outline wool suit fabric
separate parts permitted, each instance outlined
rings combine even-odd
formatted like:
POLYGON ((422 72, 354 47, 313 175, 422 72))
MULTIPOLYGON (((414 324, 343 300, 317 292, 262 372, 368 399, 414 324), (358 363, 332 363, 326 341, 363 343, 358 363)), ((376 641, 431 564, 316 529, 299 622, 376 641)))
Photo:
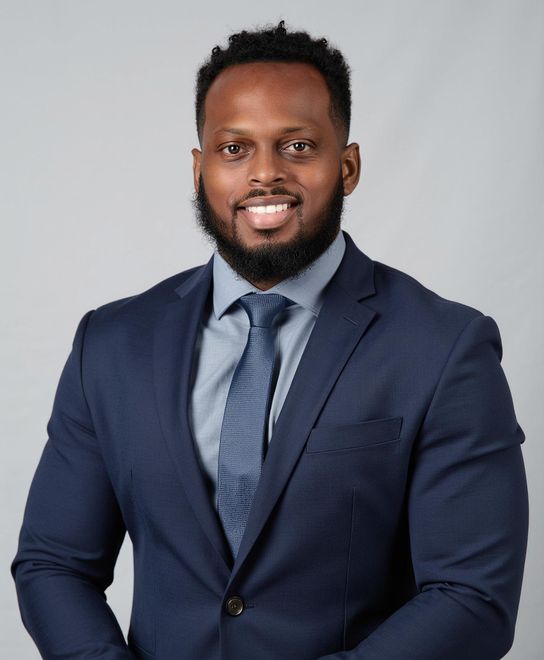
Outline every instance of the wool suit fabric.
POLYGON ((441 298, 408 275, 365 256, 345 231, 346 252, 326 291, 324 302, 275 426, 238 553, 234 559, 205 485, 187 418, 191 363, 202 311, 211 287, 211 263, 175 275, 143 293, 98 307, 82 316, 59 383, 48 428, 49 437, 31 485, 17 553, 12 565, 23 620, 44 658, 74 658, 186 660, 353 660, 492 660, 502 657, 512 645, 525 559, 528 516, 527 489, 521 446, 525 436, 516 418, 511 395, 501 364, 502 342, 494 319, 471 307, 441 298), (104 597, 125 533, 129 533, 134 555, 134 595, 127 642, 104 597))

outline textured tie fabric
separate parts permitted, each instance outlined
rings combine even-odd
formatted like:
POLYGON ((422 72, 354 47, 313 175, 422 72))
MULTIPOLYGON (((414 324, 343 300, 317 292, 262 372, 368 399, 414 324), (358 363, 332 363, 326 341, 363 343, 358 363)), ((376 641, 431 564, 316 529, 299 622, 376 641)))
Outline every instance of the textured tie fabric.
POLYGON ((217 491, 218 495, 218 513, 235 558, 245 529, 254 493, 260 477, 265 449, 265 433, 267 426, 275 352, 275 334, 272 327, 273 320, 291 301, 280 294, 247 294, 238 300, 248 314, 250 325, 246 346, 234 372, 226 402, 220 438, 217 491))

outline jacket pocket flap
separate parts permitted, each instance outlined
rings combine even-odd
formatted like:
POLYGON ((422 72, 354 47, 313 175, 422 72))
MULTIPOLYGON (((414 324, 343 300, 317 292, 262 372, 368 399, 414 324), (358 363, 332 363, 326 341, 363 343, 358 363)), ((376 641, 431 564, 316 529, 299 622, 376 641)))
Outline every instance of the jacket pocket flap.
POLYGON ((400 438, 400 434, 403 417, 390 418, 371 420, 349 425, 329 426, 317 426, 312 429, 306 447, 307 453, 330 451, 353 449, 371 446, 396 441, 400 438))

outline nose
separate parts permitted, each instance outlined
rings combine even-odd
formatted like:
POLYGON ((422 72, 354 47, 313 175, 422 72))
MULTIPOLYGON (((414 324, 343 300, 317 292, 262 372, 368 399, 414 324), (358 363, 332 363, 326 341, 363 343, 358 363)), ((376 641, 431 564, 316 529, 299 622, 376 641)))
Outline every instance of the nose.
POLYGON ((285 181, 285 170, 284 172, 285 163, 274 148, 257 148, 249 162, 248 175, 248 184, 264 186, 276 185, 285 181))

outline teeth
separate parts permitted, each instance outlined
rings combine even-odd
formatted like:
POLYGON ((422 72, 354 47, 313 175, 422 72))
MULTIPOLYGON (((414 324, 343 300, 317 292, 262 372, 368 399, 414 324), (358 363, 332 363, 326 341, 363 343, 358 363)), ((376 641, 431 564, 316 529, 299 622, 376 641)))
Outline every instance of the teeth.
POLYGON ((252 213, 261 214, 270 214, 285 211, 291 206, 288 202, 283 204, 272 205, 260 206, 250 206, 246 207, 246 210, 252 213))

